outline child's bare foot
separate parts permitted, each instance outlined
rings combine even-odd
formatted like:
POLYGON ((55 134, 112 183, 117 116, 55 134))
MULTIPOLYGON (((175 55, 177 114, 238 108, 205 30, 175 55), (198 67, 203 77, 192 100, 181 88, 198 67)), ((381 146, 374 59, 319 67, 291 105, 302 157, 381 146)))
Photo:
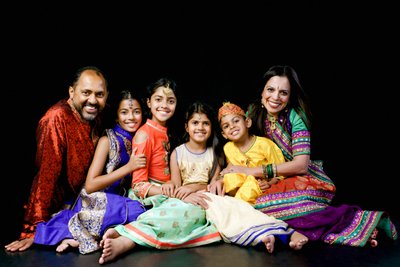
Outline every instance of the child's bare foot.
POLYGON ((299 250, 308 242, 308 238, 304 235, 296 231, 291 235, 291 236, 289 244, 290 247, 295 250, 299 250))
POLYGON ((103 242, 103 251, 101 256, 99 260, 99 264, 103 264, 107 262, 111 261, 117 257, 118 256, 134 248, 136 244, 133 241, 126 237, 122 236, 119 236, 115 238, 107 238, 102 240, 103 242))
POLYGON ((269 253, 272 253, 274 249, 275 237, 273 235, 269 235, 264 237, 263 236, 262 240, 266 248, 269 253))
POLYGON ((69 247, 71 247, 75 248, 79 246, 79 242, 73 239, 65 239, 60 243, 61 244, 57 246, 56 251, 61 253, 62 252, 66 251, 69 247))
POLYGON ((101 241, 100 242, 100 247, 103 247, 104 241, 107 239, 114 239, 120 236, 120 235, 114 228, 111 228, 107 229, 105 233, 104 233, 101 241))

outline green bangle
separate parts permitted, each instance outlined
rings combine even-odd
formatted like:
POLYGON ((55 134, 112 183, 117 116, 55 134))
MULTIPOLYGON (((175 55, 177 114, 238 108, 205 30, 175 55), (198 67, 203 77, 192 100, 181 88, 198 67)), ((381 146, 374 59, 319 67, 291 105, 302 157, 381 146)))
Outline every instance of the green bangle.
POLYGON ((268 164, 267 167, 267 175, 269 180, 273 178, 274 176, 273 168, 273 164, 268 164))

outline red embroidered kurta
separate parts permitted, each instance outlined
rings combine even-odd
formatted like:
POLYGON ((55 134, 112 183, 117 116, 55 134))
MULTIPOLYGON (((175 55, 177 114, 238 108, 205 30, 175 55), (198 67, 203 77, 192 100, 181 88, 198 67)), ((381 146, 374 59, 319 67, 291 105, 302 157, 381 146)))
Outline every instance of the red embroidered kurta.
POLYGON ((60 210, 67 200, 74 200, 80 191, 86 178, 86 175, 91 162, 98 137, 94 132, 93 127, 87 121, 81 120, 80 114, 65 100, 61 100, 49 109, 39 122, 36 134, 37 147, 36 164, 38 171, 33 181, 28 204, 24 206, 25 212, 23 229, 20 238, 33 238, 36 226, 40 222, 49 220, 52 214, 60 210))

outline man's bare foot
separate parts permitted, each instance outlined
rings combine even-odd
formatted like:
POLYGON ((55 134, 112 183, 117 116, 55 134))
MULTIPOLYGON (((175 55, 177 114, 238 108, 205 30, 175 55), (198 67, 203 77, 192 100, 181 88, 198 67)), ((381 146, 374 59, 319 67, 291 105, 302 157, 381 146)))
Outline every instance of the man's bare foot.
POLYGON ((77 248, 79 246, 79 242, 73 239, 65 239, 60 243, 61 244, 57 246, 56 251, 61 253, 68 249, 70 247, 77 248))
POLYGON ((101 240, 105 242, 103 242, 103 251, 101 256, 99 260, 99 264, 103 264, 107 262, 111 261, 117 257, 118 256, 134 248, 136 244, 131 240, 129 238, 122 236, 120 236, 116 238, 108 238, 101 240))
POLYGON ((290 247, 295 250, 299 250, 308 242, 308 238, 304 235, 296 231, 295 230, 291 236, 289 244, 290 247))
POLYGON ((266 248, 269 253, 272 253, 274 249, 275 237, 273 235, 269 235, 264 237, 263 236, 262 240, 266 248))

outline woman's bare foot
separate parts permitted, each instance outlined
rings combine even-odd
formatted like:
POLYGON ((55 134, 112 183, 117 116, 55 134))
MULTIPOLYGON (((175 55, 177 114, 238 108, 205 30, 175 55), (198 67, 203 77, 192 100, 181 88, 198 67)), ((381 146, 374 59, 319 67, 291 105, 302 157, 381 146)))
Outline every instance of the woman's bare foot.
POLYGON ((269 235, 264 237, 263 236, 262 240, 266 248, 269 253, 272 253, 274 249, 275 237, 273 235, 269 235))
POLYGON ((376 238, 378 234, 378 230, 375 228, 374 228, 368 241, 370 242, 371 247, 376 247, 378 244, 378 240, 377 242, 376 238))
POLYGON ((117 238, 109 237, 107 238, 102 240, 103 251, 101 256, 99 260, 99 264, 103 264, 107 262, 111 261, 117 257, 118 256, 134 248, 136 244, 133 241, 126 237, 122 236, 115 237, 117 238))
POLYGON ((290 247, 295 250, 299 250, 308 242, 308 238, 304 235, 296 231, 295 230, 291 236, 289 244, 290 247))
POLYGON ((370 240, 370 243, 371 247, 376 247, 378 245, 378 241, 374 239, 370 240))
POLYGON ((57 246, 56 251, 61 253, 62 252, 66 251, 69 247, 77 248, 79 246, 79 242, 73 239, 65 239, 60 243, 61 244, 57 246))

